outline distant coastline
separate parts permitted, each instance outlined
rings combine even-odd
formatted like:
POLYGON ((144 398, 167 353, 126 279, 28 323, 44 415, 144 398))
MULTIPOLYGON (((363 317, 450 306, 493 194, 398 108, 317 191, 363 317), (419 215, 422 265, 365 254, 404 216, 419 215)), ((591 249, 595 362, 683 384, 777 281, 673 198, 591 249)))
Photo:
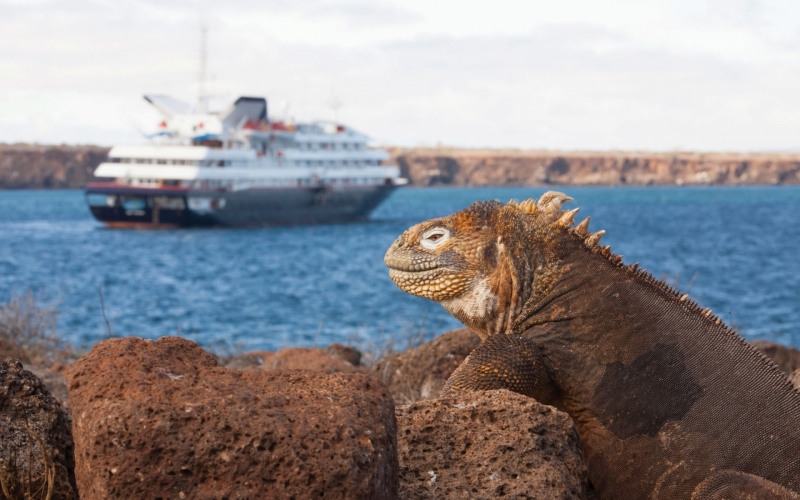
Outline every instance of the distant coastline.
POLYGON ((451 185, 456 186, 536 186, 559 185, 586 186, 753 185, 800 185, 800 154, 754 153, 633 152, 629 151, 576 152, 532 150, 417 148, 387 148, 401 170, 401 174, 417 186, 451 185))
MULTIPOLYGON (((559 185, 601 186, 694 185, 800 185, 800 153, 719 153, 610 151, 602 152, 573 152, 537 150, 471 149, 441 148, 398 148, 387 148, 404 176, 415 186, 536 186, 559 185)), ((108 153, 109 148, 94 146, 0 144, 0 189, 61 189, 80 188, 94 179, 92 172, 108 153)))

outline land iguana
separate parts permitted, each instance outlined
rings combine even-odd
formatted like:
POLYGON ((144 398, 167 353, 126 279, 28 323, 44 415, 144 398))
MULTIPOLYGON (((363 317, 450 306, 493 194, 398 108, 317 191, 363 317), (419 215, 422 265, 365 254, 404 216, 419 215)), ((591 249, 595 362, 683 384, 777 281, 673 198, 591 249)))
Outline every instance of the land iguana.
POLYGON ((594 494, 605 499, 800 499, 800 393, 778 369, 710 311, 635 265, 627 265, 599 242, 604 231, 588 233, 589 218, 574 226, 576 210, 564 211, 560 205, 572 199, 561 193, 547 192, 538 200, 519 203, 480 202, 452 215, 419 223, 402 234, 384 256, 392 279, 403 291, 436 301, 484 340, 452 375, 445 387, 446 392, 506 388, 566 411, 576 423, 594 494))

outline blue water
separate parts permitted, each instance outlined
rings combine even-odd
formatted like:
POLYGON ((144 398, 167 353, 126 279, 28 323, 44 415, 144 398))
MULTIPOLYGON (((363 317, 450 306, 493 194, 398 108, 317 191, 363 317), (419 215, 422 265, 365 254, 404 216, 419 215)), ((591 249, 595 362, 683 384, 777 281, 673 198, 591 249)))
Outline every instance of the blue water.
MULTIPOLYGON (((360 224, 223 230, 125 231, 105 229, 90 216, 80 191, 0 191, 0 302, 32 289, 44 302, 58 303, 60 333, 76 345, 87 346, 108 335, 97 289, 101 288, 114 335, 133 335, 150 338, 178 334, 208 346, 220 345, 272 349, 294 345, 323 345, 334 341, 360 343, 421 335, 429 337, 460 325, 436 304, 400 292, 389 279, 381 259, 387 247, 408 226, 428 218, 449 214, 476 200, 538 197, 545 189, 538 188, 431 188, 399 190, 375 212, 370 222, 360 224)), ((751 338, 768 338, 800 347, 800 188, 790 187, 714 188, 564 188, 581 208, 580 216, 592 216, 592 228, 608 230, 603 240, 630 263, 638 262, 657 276, 664 276, 751 338)))

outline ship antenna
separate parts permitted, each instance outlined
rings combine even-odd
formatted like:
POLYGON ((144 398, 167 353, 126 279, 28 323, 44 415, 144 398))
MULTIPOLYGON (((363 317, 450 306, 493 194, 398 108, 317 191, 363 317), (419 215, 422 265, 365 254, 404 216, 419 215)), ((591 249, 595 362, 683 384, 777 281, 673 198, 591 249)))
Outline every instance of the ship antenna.
POLYGON ((331 87, 331 95, 328 101, 328 105, 332 111, 333 121, 334 123, 338 123, 338 112, 341 108, 343 104, 341 100, 338 97, 335 91, 335 87, 331 87))
POLYGON ((200 59, 199 82, 198 109, 199 114, 207 114, 207 108, 206 82, 207 74, 207 40, 208 26, 204 24, 201 27, 201 44, 200 59))

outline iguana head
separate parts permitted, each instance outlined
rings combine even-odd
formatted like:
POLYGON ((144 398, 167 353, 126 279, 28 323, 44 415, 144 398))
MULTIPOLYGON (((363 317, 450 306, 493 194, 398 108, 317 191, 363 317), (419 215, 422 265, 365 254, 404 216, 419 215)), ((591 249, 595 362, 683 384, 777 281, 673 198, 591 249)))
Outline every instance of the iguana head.
POLYGON ((408 293, 436 301, 463 323, 482 337, 511 331, 518 316, 529 299, 543 296, 564 271, 560 258, 565 242, 580 243, 583 239, 589 247, 596 246, 602 233, 588 234, 588 218, 576 227, 571 227, 577 210, 561 211, 561 204, 573 200, 565 194, 551 191, 544 194, 538 201, 528 200, 521 203, 478 202, 461 211, 446 217, 426 221, 412 227, 402 234, 387 251, 383 262, 390 268, 390 276, 397 286, 408 293))

